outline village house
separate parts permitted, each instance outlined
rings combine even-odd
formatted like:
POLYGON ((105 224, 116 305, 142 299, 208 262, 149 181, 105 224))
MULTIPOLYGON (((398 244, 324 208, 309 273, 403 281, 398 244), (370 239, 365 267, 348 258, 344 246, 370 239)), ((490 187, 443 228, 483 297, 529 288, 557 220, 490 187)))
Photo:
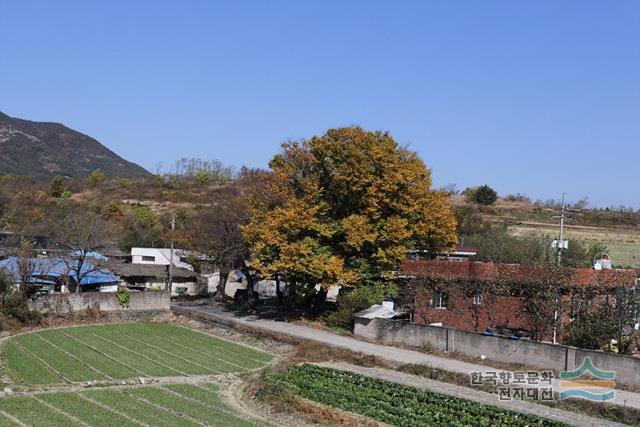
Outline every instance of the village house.
MULTIPOLYGON (((171 249, 167 248, 149 248, 133 247, 131 250, 131 264, 137 264, 167 266, 171 265, 171 249)), ((173 258, 173 266, 176 267, 194 271, 194 267, 187 262, 187 251, 180 249, 174 249, 173 258)))
MULTIPOLYGON (((122 263, 118 264, 112 264, 111 269, 120 277, 120 286, 127 289, 143 291, 148 290, 156 290, 161 291, 166 290, 168 281, 168 266, 156 264, 122 263)), ((194 271, 181 267, 173 267, 172 283, 171 292, 172 296, 185 295, 195 295, 199 292, 198 275, 194 271)))
MULTIPOLYGON (((482 290, 482 283, 487 284, 500 280, 521 286, 535 286, 545 275, 545 267, 477 262, 453 263, 430 260, 415 260, 407 259, 402 266, 402 274, 407 284, 404 289, 404 308, 410 310, 413 323, 456 328, 469 331, 480 332, 496 331, 502 334, 527 333, 528 325, 523 316, 523 297, 521 293, 500 293, 492 296, 492 301, 488 301, 488 296, 482 292, 467 294, 451 284, 457 281, 470 283, 482 290), (435 287, 420 286, 421 280, 432 283, 440 281, 443 285, 435 287)), ((571 274, 562 285, 579 287, 604 286, 612 290, 618 287, 635 287, 637 280, 637 271, 632 269, 597 270, 588 268, 571 269, 571 274)), ((563 312, 561 322, 570 321, 572 307, 563 312)), ((568 298, 561 301, 568 307, 573 303, 568 298)))
MULTIPOLYGON (((0 270, 9 275, 17 286, 24 282, 34 287, 37 294, 51 294, 55 292, 69 292, 75 290, 78 279, 75 269, 77 261, 59 258, 25 258, 10 257, 0 261, 0 270)), ((118 288, 119 278, 106 268, 99 267, 94 263, 86 262, 82 265, 81 272, 80 288, 81 292, 115 292, 118 288)))

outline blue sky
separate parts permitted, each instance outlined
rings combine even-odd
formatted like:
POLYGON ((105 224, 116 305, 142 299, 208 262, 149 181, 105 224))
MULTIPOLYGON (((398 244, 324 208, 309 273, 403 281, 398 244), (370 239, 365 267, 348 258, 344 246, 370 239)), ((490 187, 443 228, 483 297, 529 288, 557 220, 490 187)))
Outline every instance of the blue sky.
POLYGON ((310 137, 332 127, 358 124, 366 128, 389 130, 400 143, 417 151, 432 170, 436 186, 454 183, 460 188, 487 183, 503 194, 523 192, 535 199, 559 198, 564 190, 572 201, 588 195, 593 205, 640 205, 640 3, 636 1, 418 1, 414 2, 334 1, 55 1, 1 1, 0 6, 0 110, 12 116, 45 121, 57 121, 91 135, 121 155, 153 171, 161 161, 166 165, 181 157, 216 158, 233 165, 265 166, 284 140, 310 137))

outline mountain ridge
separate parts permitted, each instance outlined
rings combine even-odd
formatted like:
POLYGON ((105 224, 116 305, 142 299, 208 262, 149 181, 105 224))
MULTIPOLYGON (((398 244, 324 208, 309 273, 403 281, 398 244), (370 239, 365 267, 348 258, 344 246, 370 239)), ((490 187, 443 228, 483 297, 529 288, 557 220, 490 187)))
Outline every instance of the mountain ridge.
POLYGON ((121 177, 126 178, 142 177, 151 174, 142 167, 126 160, 93 138, 57 122, 38 122, 12 117, 0 111, 0 174, 9 174, 29 176, 37 180, 45 180, 57 175, 68 177, 85 177, 98 168, 109 178, 121 177))

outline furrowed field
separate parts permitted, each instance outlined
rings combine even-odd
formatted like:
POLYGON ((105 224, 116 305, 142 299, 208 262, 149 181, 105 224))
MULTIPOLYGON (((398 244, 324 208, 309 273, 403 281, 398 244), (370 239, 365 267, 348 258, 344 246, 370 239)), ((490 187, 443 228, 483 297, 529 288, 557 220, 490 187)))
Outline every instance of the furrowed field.
POLYGON ((39 393, 20 397, 7 397, 0 399, 0 426, 17 426, 22 425, 45 426, 143 426, 194 426, 211 425, 227 427, 265 425, 258 422, 250 421, 238 417, 233 410, 223 403, 217 395, 217 386, 213 384, 170 384, 161 386, 148 386, 96 389, 80 392, 39 393))
POLYGON ((7 340, 2 347, 4 365, 14 382, 20 384, 47 384, 118 380, 142 377, 161 377, 211 375, 241 372, 263 366, 271 360, 271 356, 259 351, 180 327, 166 324, 141 322, 137 323, 90 326, 49 330, 23 334, 7 340))
POLYGON ((204 425, 231 426, 263 425, 256 421, 243 419, 219 398, 214 375, 244 372, 264 366, 273 358, 266 353, 184 328, 168 324, 139 322, 134 323, 88 326, 46 330, 19 335, 8 339, 2 345, 3 372, 11 378, 15 387, 28 392, 22 396, 0 398, 0 425, 71 426, 198 426, 204 425), (140 379, 152 382, 165 376, 162 385, 130 385, 125 380, 140 379), (39 392, 44 386, 67 387, 71 391, 55 392, 39 392), (78 393, 76 384, 102 385, 78 393))
POLYGON ((269 373, 268 381, 279 385, 304 398, 355 413, 393 425, 406 427, 439 425, 456 426, 487 426, 491 425, 508 426, 563 426, 563 424, 535 416, 522 414, 454 397, 368 377, 349 372, 305 364, 305 365, 290 367, 287 373, 269 373))
MULTIPOLYGON (((274 419, 257 410, 249 412, 231 395, 243 380, 235 375, 264 367, 272 361, 272 356, 259 350, 168 323, 139 322, 49 329, 21 334, 5 339, 0 348, 2 356, 2 377, 17 394, 0 397, 0 426, 147 426, 263 426, 274 419)), ((461 399, 338 370, 305 364, 290 366, 287 372, 267 372, 264 377, 266 383, 325 406, 324 411, 333 407, 396 426, 433 425, 467 426, 472 425, 553 426, 560 424, 534 416, 521 414, 461 399)))

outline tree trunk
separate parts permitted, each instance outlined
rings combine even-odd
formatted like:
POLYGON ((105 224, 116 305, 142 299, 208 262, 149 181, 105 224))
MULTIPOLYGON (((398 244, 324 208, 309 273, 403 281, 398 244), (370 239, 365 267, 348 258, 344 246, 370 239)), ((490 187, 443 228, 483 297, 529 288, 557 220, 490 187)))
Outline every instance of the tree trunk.
POLYGON ((289 282, 288 285, 288 295, 286 299, 285 300, 285 305, 288 310, 291 310, 295 308, 296 291, 296 287, 295 283, 289 282))
POLYGON ((80 293, 81 279, 80 274, 80 270, 77 270, 76 273, 76 284, 75 293, 78 294, 80 293))
POLYGON ((229 268, 221 268, 219 276, 219 282, 216 290, 215 301, 221 302, 225 301, 225 296, 226 284, 228 279, 229 273, 229 268))
POLYGON ((327 296, 328 290, 322 285, 320 289, 311 299, 310 309, 313 316, 318 315, 321 311, 327 296))
POLYGON ((279 275, 277 272, 275 275, 276 289, 276 293, 279 307, 280 306, 282 306, 283 298, 283 293, 280 286, 280 280, 279 275))
POLYGON ((245 276, 247 280, 247 295, 248 299, 247 301, 249 308, 253 308, 257 305, 258 297, 254 289, 254 278, 250 271, 248 267, 244 266, 242 268, 242 272, 245 276))

